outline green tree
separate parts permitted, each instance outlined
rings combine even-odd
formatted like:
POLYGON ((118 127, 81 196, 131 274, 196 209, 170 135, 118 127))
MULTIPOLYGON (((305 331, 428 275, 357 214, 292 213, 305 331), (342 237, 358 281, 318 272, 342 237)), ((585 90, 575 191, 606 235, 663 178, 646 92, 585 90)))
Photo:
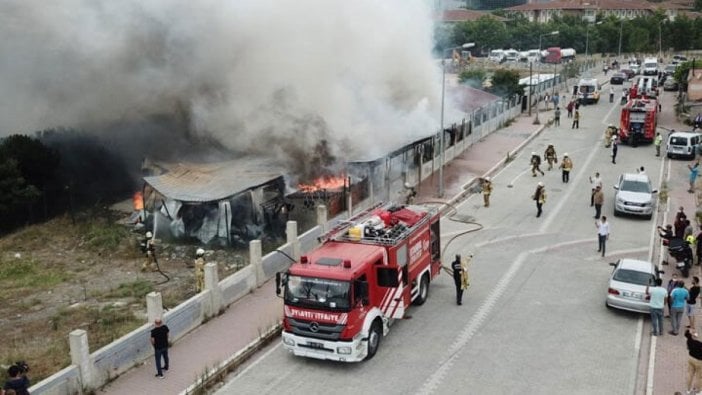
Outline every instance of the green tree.
POLYGON ((22 176, 28 184, 32 185, 41 190, 43 190, 52 182, 56 179, 56 171, 60 162, 58 153, 54 150, 46 146, 37 139, 24 135, 15 134, 3 139, 0 143, 0 158, 10 158, 15 160, 22 176))
POLYGON ((498 69, 493 74, 491 80, 492 85, 489 90, 493 93, 500 96, 505 97, 516 95, 523 96, 524 89, 519 83, 520 76, 518 70, 498 69))
POLYGON ((497 20, 493 17, 489 15, 485 15, 475 21, 462 24, 457 24, 454 30, 454 42, 457 46, 469 42, 474 42, 480 52, 486 52, 492 49, 501 48, 505 47, 508 43, 510 37, 505 24, 497 20))
POLYGON ((30 204, 35 201, 40 196, 40 192, 36 187, 27 184, 21 173, 17 161, 11 158, 4 158, 0 163, 0 217, 5 219, 1 225, 4 227, 8 225, 7 222, 14 222, 22 217, 16 213, 18 208, 26 204, 30 204))
POLYGON ((487 74, 484 69, 475 69, 471 68, 463 71, 459 74, 459 82, 470 86, 478 89, 482 88, 482 84, 487 74))

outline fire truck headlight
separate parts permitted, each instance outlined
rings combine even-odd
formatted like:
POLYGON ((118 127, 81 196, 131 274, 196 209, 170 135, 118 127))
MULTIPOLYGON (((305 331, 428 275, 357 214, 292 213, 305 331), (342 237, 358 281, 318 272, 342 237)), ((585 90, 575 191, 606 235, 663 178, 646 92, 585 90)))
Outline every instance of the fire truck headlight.
POLYGON ((351 354, 352 348, 347 346, 343 346, 341 347, 337 347, 337 353, 340 354, 351 354))
POLYGON ((295 346, 295 342, 294 340, 289 338, 283 337, 283 343, 288 346, 295 346))

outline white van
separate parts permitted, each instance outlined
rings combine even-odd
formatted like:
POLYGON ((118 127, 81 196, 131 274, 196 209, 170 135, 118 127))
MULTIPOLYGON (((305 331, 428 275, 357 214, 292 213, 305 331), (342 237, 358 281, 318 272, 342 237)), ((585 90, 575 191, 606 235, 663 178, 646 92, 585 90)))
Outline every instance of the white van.
POLYGON ((579 81, 577 91, 578 99, 581 104, 585 104, 598 103, 600 96, 600 87, 597 79, 593 78, 584 78, 579 81))
POLYGON ((505 51, 500 49, 496 49, 498 50, 492 50, 488 56, 488 60, 497 63, 501 63, 505 61, 505 51))
POLYGON ((690 132, 675 132, 669 135, 667 143, 666 152, 668 158, 677 157, 685 157, 690 159, 694 159, 702 141, 700 133, 690 132))
POLYGON ((645 58, 644 62, 643 63, 643 75, 657 75, 659 71, 658 66, 658 60, 655 58, 645 58))
POLYGON ((514 49, 509 49, 504 52, 505 56, 505 61, 516 62, 519 60, 519 51, 518 51, 514 49))

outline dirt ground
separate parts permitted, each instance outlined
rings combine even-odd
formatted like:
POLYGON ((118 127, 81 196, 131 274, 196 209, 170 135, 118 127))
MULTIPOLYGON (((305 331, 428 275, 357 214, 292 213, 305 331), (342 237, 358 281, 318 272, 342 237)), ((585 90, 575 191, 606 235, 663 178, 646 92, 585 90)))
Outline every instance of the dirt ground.
MULTIPOLYGON (((150 291, 162 292, 164 307, 171 308, 195 294, 195 281, 192 267, 196 246, 160 244, 156 250, 161 270, 168 276, 168 280, 158 272, 144 272, 140 270, 144 258, 138 246, 138 236, 130 226, 119 225, 130 214, 113 208, 96 208, 78 214, 73 218, 64 215, 43 224, 28 226, 0 239, 0 299, 4 301, 0 306, 0 331, 3 335, 3 345, 0 349, 0 360, 3 375, 10 364, 22 360, 30 365, 29 379, 35 383, 70 364, 68 334, 74 329, 84 329, 88 331, 90 350, 94 351, 143 324, 146 316, 145 295, 150 291)), ((206 248, 206 262, 218 262, 220 280, 247 264, 248 250, 211 250, 206 248)))

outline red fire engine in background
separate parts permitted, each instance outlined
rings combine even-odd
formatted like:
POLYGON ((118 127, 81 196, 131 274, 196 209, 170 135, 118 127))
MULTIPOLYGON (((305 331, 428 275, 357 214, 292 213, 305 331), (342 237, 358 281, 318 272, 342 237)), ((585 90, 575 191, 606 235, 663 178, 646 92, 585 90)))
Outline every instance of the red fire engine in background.
POLYGON ((652 142, 655 136, 657 123, 658 109, 658 104, 656 100, 639 98, 628 101, 621 111, 619 137, 620 141, 624 142, 632 146, 636 146, 640 142, 652 142))
POLYGON ((285 348, 295 355, 336 361, 355 362, 372 358, 378 349, 382 337, 387 334, 392 320, 403 318, 410 304, 421 305, 427 300, 430 282, 440 273, 440 218, 438 210, 414 206, 401 206, 390 204, 379 204, 361 213, 328 232, 320 238, 321 245, 304 255, 284 273, 278 273, 276 277, 276 292, 284 297, 284 311, 282 341, 285 348))

